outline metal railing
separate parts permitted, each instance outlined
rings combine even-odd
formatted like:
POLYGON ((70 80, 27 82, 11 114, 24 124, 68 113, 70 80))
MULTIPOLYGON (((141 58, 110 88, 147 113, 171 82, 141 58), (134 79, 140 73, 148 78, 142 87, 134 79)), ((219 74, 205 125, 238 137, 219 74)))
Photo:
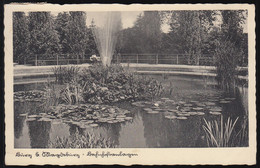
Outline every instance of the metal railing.
MULTIPOLYGON (((214 65, 214 59, 212 55, 202 55, 195 60, 193 60, 189 59, 191 55, 183 54, 131 54, 121 53, 123 54, 118 54, 113 56, 112 62, 115 63, 122 63, 151 64, 166 64, 187 65, 205 65, 209 66, 214 65)), ((37 55, 34 60, 30 60, 26 62, 29 64, 36 66, 53 65, 59 65, 78 64, 91 63, 90 59, 91 55, 87 55, 76 57, 78 58, 73 58, 72 55, 59 55, 55 57, 50 57, 53 59, 41 59, 39 58, 44 58, 39 55, 37 55)))

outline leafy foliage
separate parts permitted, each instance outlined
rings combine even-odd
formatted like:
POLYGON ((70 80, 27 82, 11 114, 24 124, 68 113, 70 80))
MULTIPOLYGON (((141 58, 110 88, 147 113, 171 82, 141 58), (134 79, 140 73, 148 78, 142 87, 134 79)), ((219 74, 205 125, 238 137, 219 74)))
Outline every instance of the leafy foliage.
POLYGON ((53 16, 49 13, 51 12, 30 12, 28 18, 29 23, 28 24, 29 29, 30 33, 30 45, 29 43, 30 53, 31 57, 34 58, 36 54, 37 55, 39 60, 40 59, 45 59, 51 56, 53 57, 54 56, 58 54, 60 49, 59 38, 57 31, 55 30, 55 26, 53 16))
POLYGON ((149 99, 154 100, 156 96, 160 96, 163 90, 161 83, 151 78, 144 78, 139 76, 117 64, 112 64, 110 67, 104 66, 98 63, 93 65, 86 69, 79 71, 78 67, 57 67, 53 69, 56 79, 56 84, 62 84, 62 88, 60 92, 60 102, 68 104, 78 104, 83 102, 96 103, 94 104, 108 103, 127 100, 132 99, 136 100, 139 99, 149 99))
POLYGON ((24 12, 14 12, 13 15, 13 54, 14 62, 21 63, 26 63, 26 61, 28 58, 28 52, 29 38, 30 36, 28 28, 28 22, 24 12))

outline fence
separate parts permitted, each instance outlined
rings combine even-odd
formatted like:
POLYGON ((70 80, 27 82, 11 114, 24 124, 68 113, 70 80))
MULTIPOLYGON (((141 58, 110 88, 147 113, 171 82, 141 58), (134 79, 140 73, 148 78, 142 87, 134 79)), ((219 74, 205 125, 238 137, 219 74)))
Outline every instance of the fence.
MULTIPOLYGON (((187 65, 214 65, 214 58, 210 55, 202 55, 196 59, 196 61, 189 59, 191 55, 183 54, 128 54, 122 53, 124 54, 118 54, 113 56, 112 62, 115 63, 131 63, 142 64, 140 63, 149 64, 168 64, 187 65)), ((35 56, 35 60, 30 60, 26 62, 30 64, 35 66, 52 65, 59 65, 78 64, 91 63, 90 59, 89 59, 91 55, 84 55, 84 57, 80 56, 76 59, 74 58, 70 58, 73 56, 69 55, 64 55, 56 56, 56 58, 50 59, 38 59, 42 57, 38 56, 35 56)))
POLYGON ((214 65, 214 58, 210 55, 201 55, 196 61, 189 59, 190 57, 190 55, 184 54, 122 54, 118 56, 116 62, 123 63, 138 63, 159 64, 168 64, 187 65, 210 65, 214 65))

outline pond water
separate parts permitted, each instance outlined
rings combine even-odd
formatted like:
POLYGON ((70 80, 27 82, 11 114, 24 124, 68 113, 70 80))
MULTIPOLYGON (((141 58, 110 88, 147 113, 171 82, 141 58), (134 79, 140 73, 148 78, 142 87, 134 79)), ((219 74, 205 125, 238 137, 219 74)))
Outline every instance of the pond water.
MULTIPOLYGON (((134 118, 129 121, 118 123, 98 123, 98 127, 94 127, 82 128, 72 123, 67 123, 48 121, 28 121, 26 116, 21 116, 20 114, 28 113, 29 114, 39 114, 41 102, 14 102, 14 129, 15 137, 14 144, 15 148, 48 148, 49 142, 53 142, 57 137, 67 137, 72 136, 77 132, 84 134, 90 132, 103 137, 108 138, 121 148, 160 148, 183 147, 207 147, 204 130, 201 128, 204 123, 203 117, 208 120, 220 119, 222 114, 224 118, 230 117, 234 120, 236 117, 243 118, 245 111, 240 98, 239 94, 232 95, 228 95, 218 90, 215 86, 216 84, 213 79, 198 77, 164 76, 158 76, 152 76, 163 83, 165 90, 161 98, 156 101, 160 108, 175 109, 181 109, 189 108, 194 111, 199 110, 202 115, 189 115, 181 119, 171 119, 167 118, 167 112, 152 113, 148 113, 141 107, 132 105, 132 102, 125 102, 113 104, 119 107, 130 111, 129 116, 134 118), (221 108, 221 116, 210 113, 210 106, 221 108), (204 109, 194 105, 195 104, 208 104, 204 109), (226 98, 231 99, 228 103, 223 102, 226 98), (167 99, 168 103, 164 104, 167 99)), ((28 84, 26 85, 17 85, 14 87, 15 91, 28 90, 43 89, 43 84, 28 84)))

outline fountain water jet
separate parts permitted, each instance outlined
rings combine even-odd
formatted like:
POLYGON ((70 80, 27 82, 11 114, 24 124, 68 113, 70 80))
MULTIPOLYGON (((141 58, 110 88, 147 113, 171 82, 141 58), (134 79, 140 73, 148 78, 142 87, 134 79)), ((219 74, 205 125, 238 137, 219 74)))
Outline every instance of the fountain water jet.
POLYGON ((121 28, 121 13, 119 12, 105 12, 104 15, 105 22, 103 22, 103 24, 99 26, 93 27, 92 30, 97 47, 98 50, 101 58, 101 60, 104 66, 110 66, 113 54, 115 49, 118 33, 121 28))

